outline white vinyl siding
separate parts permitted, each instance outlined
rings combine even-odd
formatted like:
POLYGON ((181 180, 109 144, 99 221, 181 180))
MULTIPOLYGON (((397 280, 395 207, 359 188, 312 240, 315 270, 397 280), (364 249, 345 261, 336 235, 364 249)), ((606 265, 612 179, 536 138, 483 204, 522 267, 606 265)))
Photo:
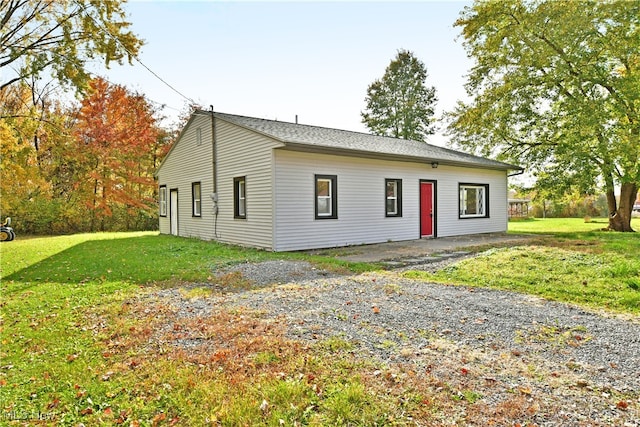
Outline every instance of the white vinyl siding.
MULTIPOLYGON (((213 190, 212 149, 210 144, 211 138, 211 115, 202 115, 194 115, 185 128, 158 172, 158 179, 159 185, 164 186, 169 190, 178 190, 179 195, 178 200, 178 236, 195 237, 208 240, 214 237, 214 221, 212 200, 209 196, 213 190), (202 217, 193 217, 192 183, 200 182, 201 201, 200 208, 202 217), (197 129, 200 129, 200 133, 203 143, 198 145, 197 129)), ((170 234, 170 215, 159 219, 160 232, 164 234, 170 234)))
POLYGON ((438 182, 438 210, 437 214, 438 222, 437 237, 453 236, 492 232, 506 232, 508 224, 508 202, 507 197, 508 193, 506 171, 500 171, 484 169, 478 169, 455 167, 448 167, 440 165, 438 171, 444 172, 446 180, 438 182), (459 182, 471 182, 487 184, 489 192, 487 217, 465 218, 459 218, 460 207, 459 200, 460 196, 459 187, 459 182), (441 200, 451 201, 443 204, 441 200))
POLYGON ((507 231, 507 187, 506 172, 493 170, 464 168, 441 165, 435 170, 431 164, 368 159, 312 153, 306 153, 275 149, 276 174, 276 190, 275 199, 277 214, 275 225, 275 251, 296 250, 415 239, 419 238, 420 213, 419 208, 419 179, 437 181, 436 210, 437 237, 479 233, 507 231), (466 182, 482 182, 491 185, 490 200, 491 218, 459 219, 459 183, 462 176, 466 182), (338 219, 334 221, 317 221, 314 217, 314 197, 303 197, 314 187, 315 174, 335 175, 339 184, 337 194, 339 209, 338 219), (402 181, 402 217, 386 217, 386 190, 385 179, 390 176, 402 181))
POLYGON ((216 121, 216 133, 218 160, 218 181, 219 209, 216 239, 225 242, 269 249, 273 249, 273 186, 272 182, 273 172, 273 147, 283 145, 272 139, 220 119, 216 121), (234 180, 238 177, 245 177, 245 200, 246 218, 239 220, 235 215, 237 207, 234 198, 234 180))
POLYGON ((167 216, 159 217, 160 233, 170 234, 169 195, 178 192, 178 235, 219 241, 280 251, 330 247, 415 239, 420 238, 420 180, 434 181, 437 189, 434 204, 436 237, 507 231, 507 171, 441 165, 433 169, 430 163, 392 161, 287 150, 281 142, 221 119, 216 119, 217 171, 217 217, 213 202, 213 166, 211 138, 211 116, 205 113, 193 115, 158 172, 158 185, 165 190, 167 216), (487 217, 460 218, 460 184, 477 183, 488 186, 487 217), (337 219, 318 220, 316 216, 316 176, 335 176, 332 190, 339 206, 331 208, 337 219), (245 178, 244 218, 235 217, 234 178, 245 178), (200 183, 200 217, 193 217, 192 185, 195 181, 200 183), (396 197, 387 192, 389 180, 398 182, 396 197), (197 128, 203 143, 198 145, 197 128), (401 215, 388 215, 395 210, 401 215))

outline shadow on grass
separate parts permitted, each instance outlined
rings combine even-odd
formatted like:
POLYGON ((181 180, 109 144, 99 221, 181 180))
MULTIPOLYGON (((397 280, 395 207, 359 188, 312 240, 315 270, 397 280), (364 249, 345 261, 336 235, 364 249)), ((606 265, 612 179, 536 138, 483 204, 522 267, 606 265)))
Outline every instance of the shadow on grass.
POLYGON ((201 240, 162 235, 103 240, 90 240, 75 245, 9 275, 2 280, 9 282, 19 282, 23 286, 11 287, 7 291, 14 292, 28 288, 31 283, 48 283, 73 284, 98 281, 125 282, 144 285, 149 283, 173 280, 194 280, 204 278, 216 267, 232 263, 269 258, 273 258, 273 254, 264 251, 242 248, 201 240))
POLYGON ((277 253, 256 249, 247 248, 210 241, 164 235, 150 235, 123 238, 88 240, 76 244, 19 270, 3 278, 3 292, 10 294, 21 292, 42 283, 69 284, 120 282, 139 285, 170 283, 200 282, 209 280, 220 270, 231 265, 246 262, 259 262, 269 260, 306 260, 318 266, 336 272, 344 270, 364 271, 373 269, 369 264, 343 262, 320 257, 314 257, 295 252, 277 253))

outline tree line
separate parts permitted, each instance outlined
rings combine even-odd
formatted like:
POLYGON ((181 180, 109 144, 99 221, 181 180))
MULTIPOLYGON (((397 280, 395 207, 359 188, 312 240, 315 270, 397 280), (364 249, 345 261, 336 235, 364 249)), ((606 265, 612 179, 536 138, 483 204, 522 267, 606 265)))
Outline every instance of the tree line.
MULTIPOLYGON (((463 10, 454 25, 460 29, 464 46, 474 65, 467 77, 466 89, 470 98, 441 118, 455 148, 523 166, 535 176, 534 191, 560 197, 565 194, 605 194, 611 230, 631 231, 631 212, 640 187, 640 1, 583 1, 506 0, 499 2, 478 0, 463 10)), ((153 176, 175 133, 161 127, 154 107, 144 96, 90 74, 86 69, 87 60, 122 63, 135 61, 143 42, 126 23, 122 0, 9 0, 0 2, 0 213, 17 217, 16 228, 22 232, 43 233, 157 228, 156 187, 153 176), (58 93, 76 93, 80 103, 65 105, 58 93)), ((401 48, 380 79, 368 86, 361 118, 373 134, 424 141, 435 132, 436 89, 427 84, 427 67, 410 51, 401 48)))
POLYGON ((0 3, 0 213, 14 217, 14 227, 22 233, 62 233, 83 231, 148 229, 156 227, 156 192, 153 174, 170 140, 168 132, 159 126, 157 112, 143 96, 91 75, 87 70, 87 62, 99 59, 107 66, 111 63, 132 63, 144 42, 130 30, 121 0, 7 0, 0 3), (80 102, 66 103, 62 100, 75 94, 80 102))
POLYGON ((2 194, 0 201, 2 212, 14 216, 15 226, 23 233, 49 234, 90 231, 155 229, 157 225, 157 191, 153 175, 171 141, 170 133, 160 127, 153 107, 142 95, 131 92, 122 86, 111 84, 100 77, 89 81, 85 94, 78 105, 66 106, 37 87, 25 83, 13 85, 0 90, 0 132, 2 164, 0 171, 2 194))

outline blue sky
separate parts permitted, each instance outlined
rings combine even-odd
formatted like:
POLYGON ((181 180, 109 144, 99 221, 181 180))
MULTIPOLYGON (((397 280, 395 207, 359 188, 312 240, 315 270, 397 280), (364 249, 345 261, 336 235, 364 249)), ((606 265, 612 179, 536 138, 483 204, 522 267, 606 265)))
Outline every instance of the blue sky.
MULTIPOLYGON (((452 1, 392 2, 285 2, 132 1, 125 6, 134 31, 147 42, 139 59, 148 67, 184 95, 207 107, 212 104, 217 111, 293 122, 297 114, 301 123, 366 132, 359 113, 364 109, 367 85, 380 77, 399 49, 408 49, 424 62, 429 73, 428 84, 435 86, 438 94, 438 115, 454 106, 456 101, 465 98, 465 76, 473 63, 466 56, 459 33, 452 25, 468 2, 452 1)), ((143 93, 153 101, 166 105, 165 114, 173 117, 186 101, 139 64, 133 66, 115 67, 99 72, 110 80, 143 93)), ((434 137, 431 142, 442 145, 442 138, 434 137)))

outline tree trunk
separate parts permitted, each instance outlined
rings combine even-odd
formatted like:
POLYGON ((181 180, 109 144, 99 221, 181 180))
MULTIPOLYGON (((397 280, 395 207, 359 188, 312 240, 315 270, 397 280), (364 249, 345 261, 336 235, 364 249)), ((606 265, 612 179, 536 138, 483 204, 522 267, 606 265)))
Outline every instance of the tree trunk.
POLYGON ((91 213, 90 226, 90 230, 91 232, 95 232, 96 211, 97 207, 98 180, 94 178, 94 186, 93 191, 92 206, 91 213))
POLYGON ((615 196, 612 191, 607 191, 607 200, 610 214, 609 219, 609 229, 616 231, 627 232, 634 232, 631 226, 631 221, 633 206, 637 196, 638 188, 637 183, 623 183, 621 188, 620 202, 616 209, 616 203, 615 196))

